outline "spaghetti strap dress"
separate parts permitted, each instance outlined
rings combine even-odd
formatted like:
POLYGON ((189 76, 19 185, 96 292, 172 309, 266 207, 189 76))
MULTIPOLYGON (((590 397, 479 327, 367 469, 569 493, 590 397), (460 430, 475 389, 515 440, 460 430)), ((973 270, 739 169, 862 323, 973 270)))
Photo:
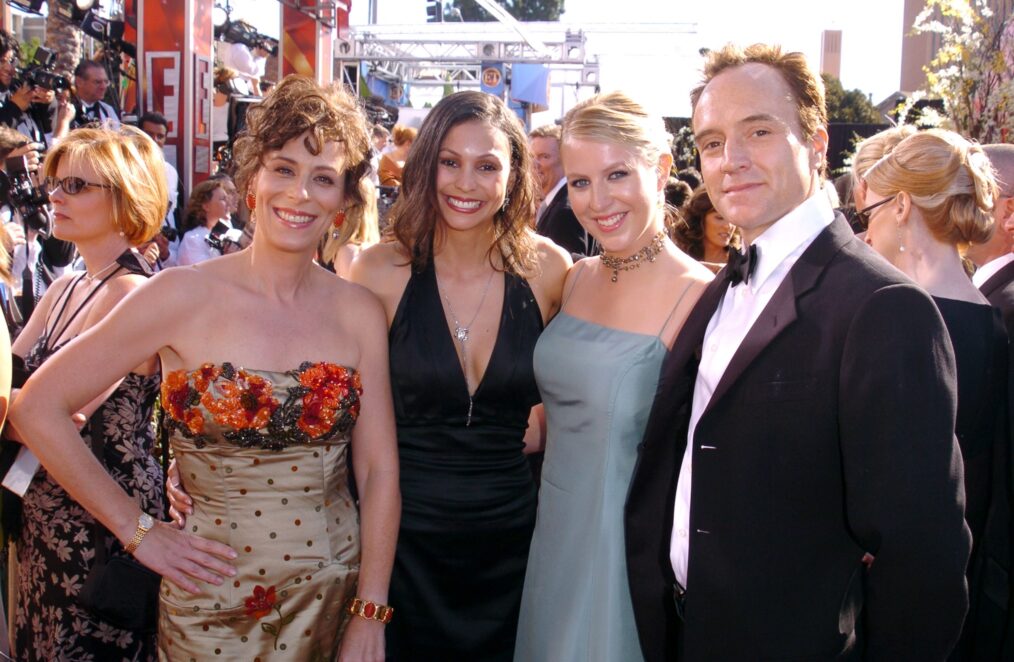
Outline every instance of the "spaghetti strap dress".
MULTIPOLYGON (((560 311, 540 338, 535 351, 535 370, 546 413, 547 435, 536 528, 532 542, 521 609, 515 658, 518 662, 634 662, 642 659, 627 579, 623 512, 629 484, 667 350, 660 337, 602 326, 560 311)), ((686 288, 669 315, 674 312, 690 287, 686 288)))
POLYGON ((495 344, 487 368, 470 401, 468 389, 443 310, 432 261, 410 277, 390 330, 390 361, 400 460, 402 516, 389 598, 397 613, 387 630, 389 660, 511 660, 523 582, 535 517, 536 493, 532 475, 523 452, 523 439, 531 407, 540 401, 532 367, 534 346, 543 327, 540 309, 525 279, 505 273, 504 297, 495 344))

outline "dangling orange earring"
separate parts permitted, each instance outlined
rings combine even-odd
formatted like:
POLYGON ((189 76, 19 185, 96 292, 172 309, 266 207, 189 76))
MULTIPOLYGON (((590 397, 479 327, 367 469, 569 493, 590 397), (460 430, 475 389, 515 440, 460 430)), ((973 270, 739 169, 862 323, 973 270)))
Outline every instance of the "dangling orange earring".
POLYGON ((336 240, 339 238, 340 230, 345 221, 346 214, 344 208, 336 213, 333 222, 332 237, 336 240))
POLYGON ((246 196, 246 203, 251 213, 254 209, 256 204, 256 200, 255 196, 252 192, 248 192, 246 196))

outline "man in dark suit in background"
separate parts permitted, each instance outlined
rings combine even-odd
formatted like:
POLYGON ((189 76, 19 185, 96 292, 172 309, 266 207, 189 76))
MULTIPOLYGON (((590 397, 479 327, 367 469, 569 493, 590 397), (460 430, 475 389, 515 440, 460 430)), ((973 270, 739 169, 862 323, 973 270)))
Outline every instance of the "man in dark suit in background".
MULTIPOLYGON (((993 496, 979 555, 973 559, 969 575, 976 603, 971 605, 966 629, 974 660, 1014 660, 1014 611, 1011 607, 1014 594, 1013 554, 1014 524, 1011 486, 1014 482, 1014 450, 1010 431, 1014 413, 1014 360, 1009 373, 1008 416, 1005 438, 1008 442, 994 459, 994 475, 993 496)), ((993 306, 1000 311, 1010 339, 1014 339, 1014 219, 1014 144, 984 145, 984 150, 996 172, 999 194, 994 203, 994 234, 988 242, 970 245, 966 255, 978 268, 971 279, 993 306)))
POLYGON ((537 179, 541 187, 544 198, 537 211, 536 220, 536 232, 550 239, 555 243, 570 252, 574 260, 598 253, 594 240, 582 227, 571 209, 560 153, 561 128, 555 124, 534 129, 529 135, 537 179))
POLYGON ((648 661, 797 660, 944 660, 957 639, 968 604, 964 576, 971 540, 963 519, 962 462, 955 439, 956 385, 954 358, 943 322, 930 297, 855 238, 843 216, 834 214, 822 188, 828 124, 822 82, 802 55, 758 44, 744 50, 732 46, 710 53, 703 83, 692 93, 693 123, 705 184, 717 210, 741 230, 748 252, 721 271, 689 317, 665 363, 626 504, 625 529, 630 588, 643 652, 648 661))
POLYGON ((984 145, 984 150, 997 173, 1000 193, 994 205, 994 233, 990 241, 983 244, 973 244, 968 248, 967 255, 978 268, 972 279, 975 284, 994 307, 1000 309, 1009 335, 1014 339, 1014 251, 1014 234, 1004 225, 1009 225, 1014 217, 1014 145, 1006 144, 984 145))

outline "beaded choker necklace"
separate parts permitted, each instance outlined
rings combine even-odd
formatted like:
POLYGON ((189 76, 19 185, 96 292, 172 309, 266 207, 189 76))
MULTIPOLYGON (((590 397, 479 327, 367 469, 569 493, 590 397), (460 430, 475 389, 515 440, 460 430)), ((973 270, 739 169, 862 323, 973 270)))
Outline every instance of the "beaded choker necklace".
POLYGON ((611 282, 617 282, 619 271, 628 271, 639 268, 643 262, 654 262, 656 258, 662 251, 664 247, 665 235, 664 231, 659 231, 648 244, 632 255, 622 258, 610 255, 603 250, 600 255, 600 259, 606 267, 613 270, 611 282))

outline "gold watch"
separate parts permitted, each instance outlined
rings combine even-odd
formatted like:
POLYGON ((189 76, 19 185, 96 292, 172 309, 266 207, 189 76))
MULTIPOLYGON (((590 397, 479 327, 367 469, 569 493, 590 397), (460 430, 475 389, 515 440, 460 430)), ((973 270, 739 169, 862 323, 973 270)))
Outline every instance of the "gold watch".
POLYGON ((153 517, 146 513, 142 512, 138 518, 136 530, 132 539, 124 548, 127 553, 133 554, 141 543, 143 539, 150 529, 154 527, 155 521, 153 517))

